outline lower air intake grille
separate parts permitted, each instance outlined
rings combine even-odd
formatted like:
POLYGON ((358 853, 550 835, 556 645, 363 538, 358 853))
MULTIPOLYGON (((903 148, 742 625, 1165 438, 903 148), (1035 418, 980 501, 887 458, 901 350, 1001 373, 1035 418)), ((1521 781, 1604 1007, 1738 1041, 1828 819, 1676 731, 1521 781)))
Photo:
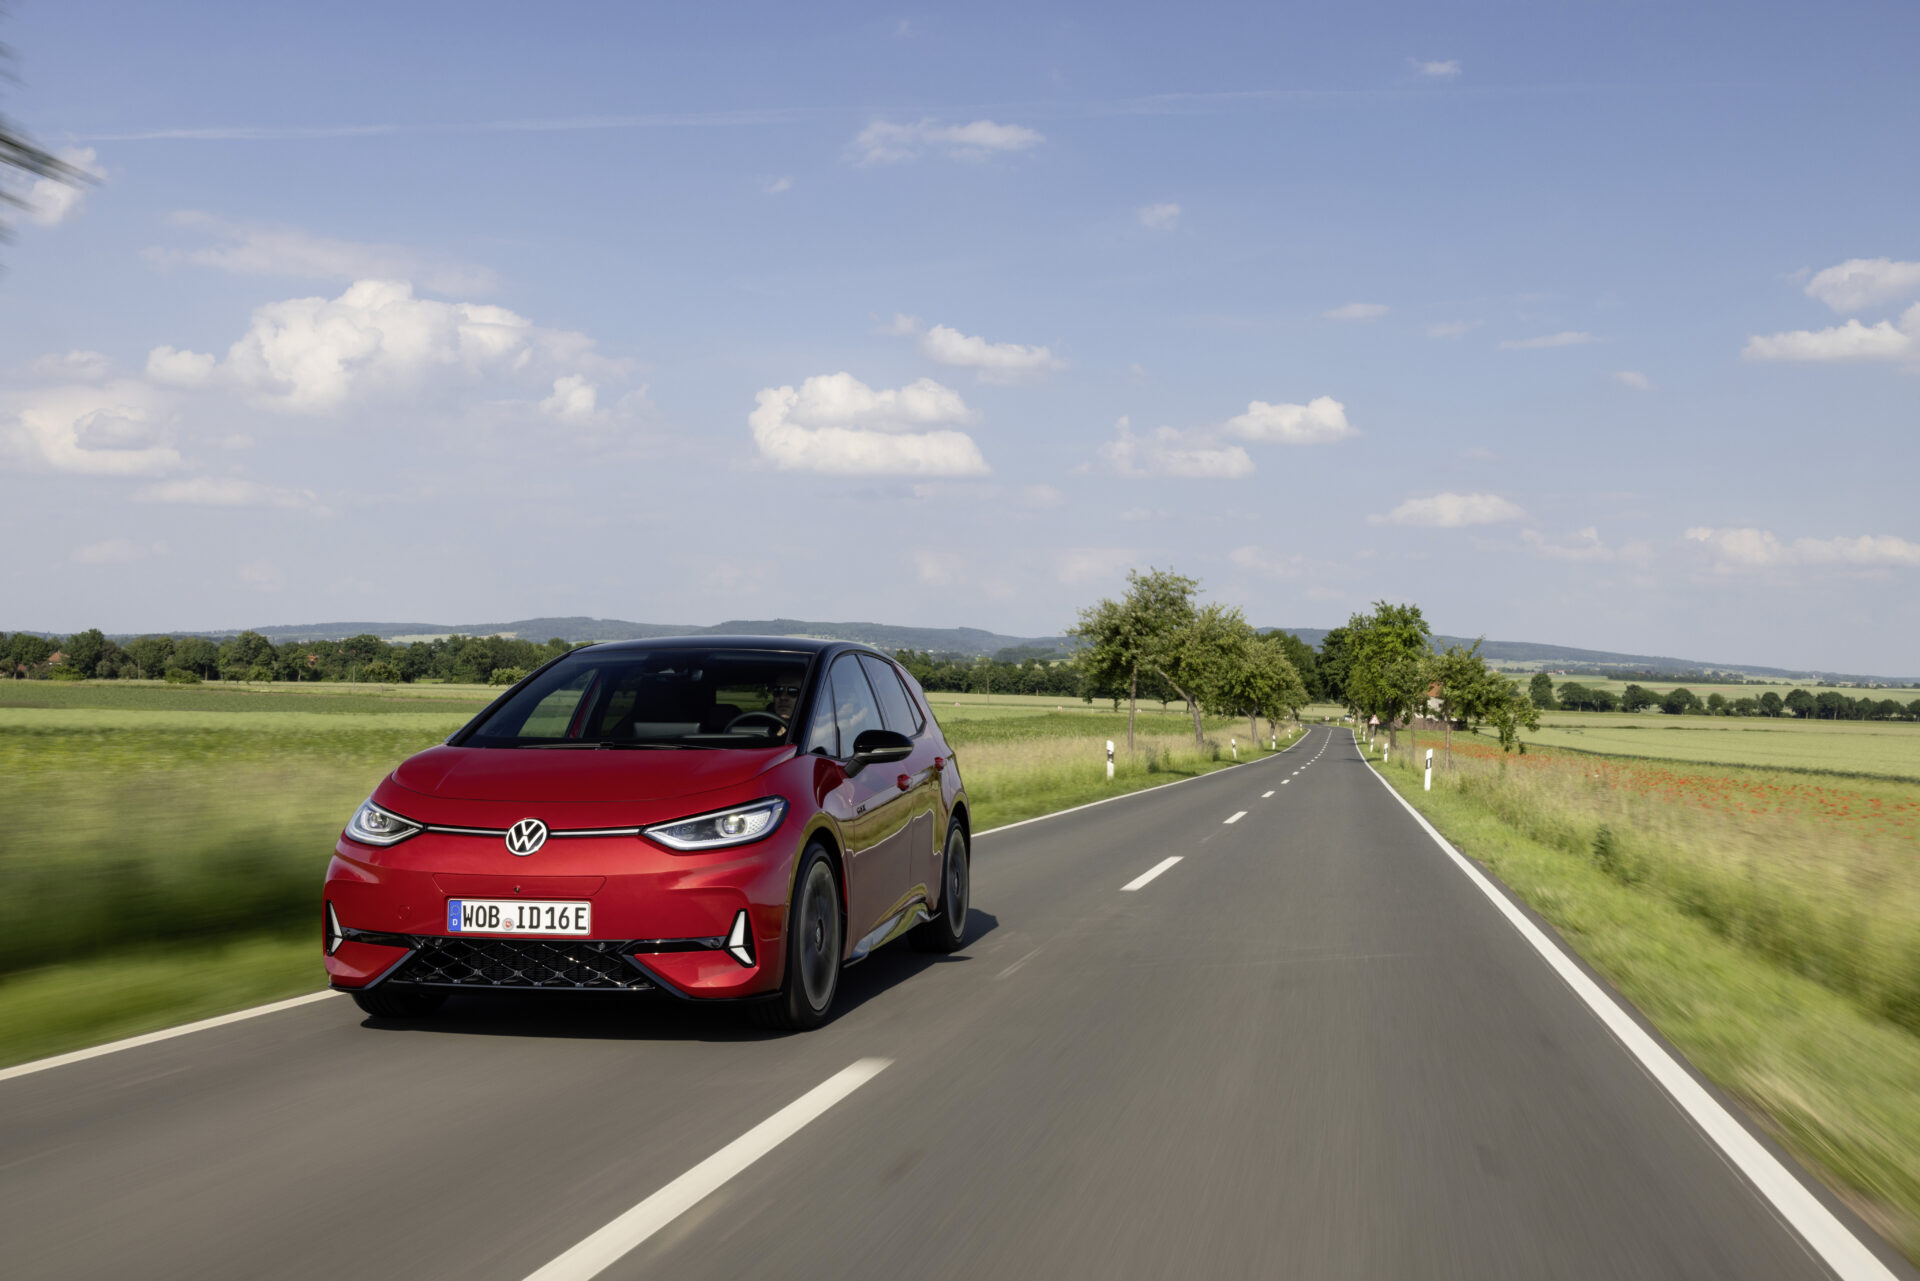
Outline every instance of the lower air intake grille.
POLYGON ((596 941, 426 938, 417 939, 417 950, 391 978, 389 982, 482 989, 652 990, 654 985, 622 957, 623 943, 596 941))

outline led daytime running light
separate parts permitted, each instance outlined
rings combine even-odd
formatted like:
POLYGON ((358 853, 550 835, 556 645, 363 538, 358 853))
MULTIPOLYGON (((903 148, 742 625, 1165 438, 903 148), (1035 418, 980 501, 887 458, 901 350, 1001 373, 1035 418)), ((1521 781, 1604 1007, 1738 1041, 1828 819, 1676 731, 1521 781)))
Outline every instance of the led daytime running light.
POLYGON ((643 828, 644 835, 676 851, 701 851, 735 846, 759 840, 770 834, 779 826, 787 807, 783 799, 775 797, 721 811, 643 828))

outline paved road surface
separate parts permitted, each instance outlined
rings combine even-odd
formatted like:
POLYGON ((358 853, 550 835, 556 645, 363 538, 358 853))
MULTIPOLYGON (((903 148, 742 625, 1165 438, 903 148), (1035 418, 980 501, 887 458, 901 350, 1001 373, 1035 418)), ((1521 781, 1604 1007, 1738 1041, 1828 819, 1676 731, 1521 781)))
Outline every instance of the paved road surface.
POLYGON ((558 1258, 551 1275, 588 1275, 567 1252, 670 1183, 640 1216, 658 1229, 601 1273, 607 1278, 1444 1277, 1817 1278, 1831 1274, 1374 777, 1343 731, 1320 729, 1272 760, 979 838, 972 942, 938 961, 894 947, 847 973, 840 1015, 820 1032, 783 1038, 748 1031, 723 1011, 597 999, 457 1002, 416 1030, 374 1026, 338 998, 0 1083, 0 1274, 26 1278, 526 1278, 558 1258), (858 1060, 890 1062, 829 1107, 721 1155, 718 1189, 681 1212, 722 1149, 858 1060))

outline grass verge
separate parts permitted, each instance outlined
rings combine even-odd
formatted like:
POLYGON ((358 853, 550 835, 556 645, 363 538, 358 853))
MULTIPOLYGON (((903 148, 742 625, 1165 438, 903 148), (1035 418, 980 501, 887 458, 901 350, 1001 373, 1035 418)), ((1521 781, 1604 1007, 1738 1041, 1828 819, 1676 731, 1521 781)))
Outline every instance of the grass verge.
POLYGON ((1426 793, 1410 758, 1383 768, 1384 776, 1458 848, 1496 876, 1557 929, 1568 944, 1625 995, 1700 1070, 1748 1108, 1763 1125, 1911 1259, 1920 1260, 1920 1039, 1841 994, 1720 932, 1664 894, 1617 879, 1598 860, 1528 836, 1481 790, 1442 785, 1426 793))

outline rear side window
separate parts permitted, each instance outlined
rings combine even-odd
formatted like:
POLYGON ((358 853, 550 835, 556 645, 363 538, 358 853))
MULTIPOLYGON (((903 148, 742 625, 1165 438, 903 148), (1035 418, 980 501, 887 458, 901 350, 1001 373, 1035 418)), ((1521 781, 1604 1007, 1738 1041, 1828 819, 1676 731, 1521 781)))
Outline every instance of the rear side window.
POLYGON ((882 720, 871 689, 854 655, 842 655, 831 668, 831 679, 838 736, 838 748, 834 754, 843 757, 850 755, 859 734, 868 729, 882 728, 882 720))
POLYGON ((922 724, 912 701, 907 695, 892 665, 878 658, 862 655, 861 660, 877 696, 886 728, 910 737, 918 736, 922 724))

